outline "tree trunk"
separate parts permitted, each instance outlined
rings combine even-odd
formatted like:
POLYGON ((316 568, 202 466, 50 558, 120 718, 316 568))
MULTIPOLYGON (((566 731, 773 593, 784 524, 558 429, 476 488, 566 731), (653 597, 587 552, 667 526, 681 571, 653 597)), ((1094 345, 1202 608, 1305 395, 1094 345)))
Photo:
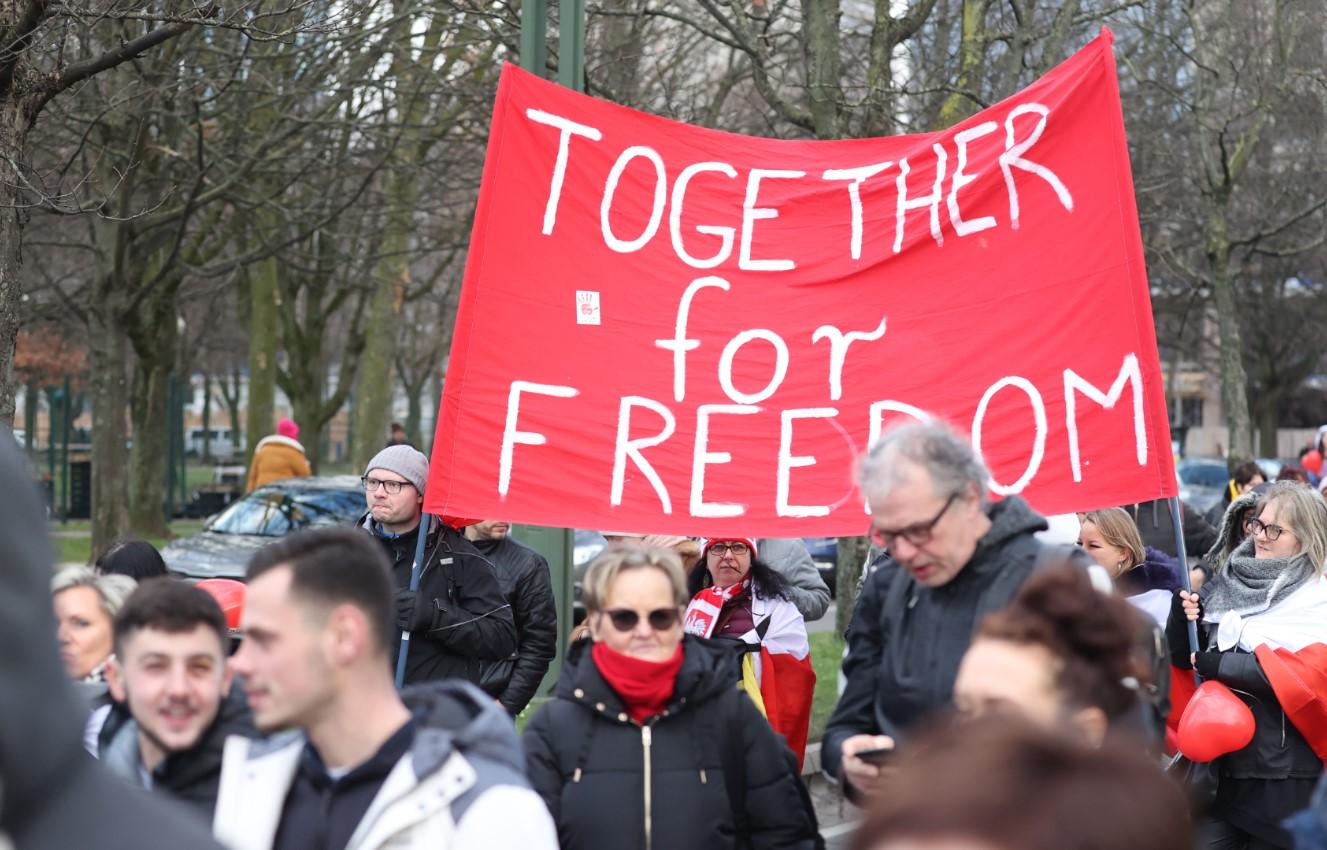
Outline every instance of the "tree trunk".
MULTIPOLYGON (((175 371, 179 331, 175 297, 179 281, 165 280, 157 283, 149 296, 129 316, 129 335, 136 357, 135 378, 131 396, 131 415, 135 444, 130 457, 130 527, 138 536, 163 537, 169 534, 165 507, 167 500, 167 477, 178 411, 169 398, 168 386, 175 371)), ((152 274, 151 265, 141 274, 152 274)), ((180 381, 182 393, 185 381, 180 381)))
POLYGON ((211 420, 212 394, 211 375, 205 371, 202 376, 203 398, 202 420, 203 440, 201 454, 203 462, 211 462, 212 457, 211 448, 211 420))
POLYGON ((1259 430, 1259 457, 1274 458, 1279 456, 1278 447, 1278 432, 1279 419, 1278 410, 1280 398, 1279 392, 1260 395, 1257 403, 1259 430))
POLYGON ((31 379, 25 383, 25 425, 24 446, 25 452, 32 453, 37 425, 38 410, 40 403, 37 380, 31 379))
POLYGON ((858 590, 869 549, 869 539, 864 536, 839 538, 836 574, 836 633, 841 637, 845 635, 856 605, 858 590))
POLYGON ((404 427, 411 442, 418 447, 424 446, 423 436, 421 432, 422 414, 422 399, 424 386, 422 381, 412 386, 407 384, 405 388, 408 405, 408 410, 404 427))
POLYGON ((169 457, 170 422, 174 412, 169 406, 167 389, 171 373, 171 358, 161 356, 149 359, 140 356, 135 373, 131 409, 134 438, 133 450, 131 454, 130 526, 135 535, 147 537, 165 537, 169 532, 164 510, 166 498, 165 482, 169 457))
MULTIPOLYGON (((811 117, 817 139, 836 139, 842 137, 840 69, 841 65, 839 36, 841 11, 838 0, 808 0, 803 5, 805 22, 803 36, 808 82, 808 95, 811 117)), ((745 14, 745 9, 735 9, 734 14, 745 14)))
POLYGON ((217 380, 227 409, 233 445, 237 458, 244 456, 240 452, 244 451, 243 434, 240 412, 241 391, 243 384, 243 376, 239 367, 233 367, 230 377, 217 380))
POLYGON ((278 329, 278 310, 282 309, 277 281, 277 260, 269 259, 257 264, 252 270, 250 281, 250 336, 247 423, 247 449, 244 464, 250 463, 258 441, 273 432, 278 329))
POLYGON ((126 412, 128 392, 126 377, 129 343, 119 328, 105 321, 98 310, 88 314, 90 321, 88 339, 92 409, 92 535, 91 550, 94 558, 115 540, 125 535, 128 529, 127 445, 126 412))
POLYGON ((953 90, 946 97, 939 111, 935 129, 945 129, 975 113, 979 105, 968 93, 977 90, 981 75, 986 46, 985 17, 990 0, 963 0, 959 55, 960 63, 953 90))
POLYGON ((1226 219, 1223 205, 1218 205, 1210 214, 1208 223, 1207 254, 1209 277, 1216 309, 1218 328, 1218 354, 1223 404, 1228 426, 1228 457, 1232 463, 1252 458, 1252 442, 1249 404, 1247 396, 1247 377, 1242 359, 1243 348, 1238 317, 1238 307, 1229 266, 1230 247, 1226 234, 1226 219))
POLYGON ((16 406, 17 389, 13 369, 22 298, 22 289, 19 273, 21 262, 21 245, 25 205, 21 187, 25 178, 17 173, 17 164, 25 161, 26 130, 28 123, 20 101, 9 93, 0 103, 0 423, 12 427, 16 406))

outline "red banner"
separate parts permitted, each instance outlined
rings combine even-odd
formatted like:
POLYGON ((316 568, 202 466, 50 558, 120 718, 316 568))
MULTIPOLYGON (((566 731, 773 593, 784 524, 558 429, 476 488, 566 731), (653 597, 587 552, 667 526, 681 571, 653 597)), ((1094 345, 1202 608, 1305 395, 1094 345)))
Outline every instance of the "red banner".
POLYGON ((995 494, 1020 493, 1044 512, 1068 512, 1175 494, 1165 403, 1109 32, 1105 33, 1028 89, 944 132, 864 140, 790 141, 753 138, 696 128, 595 100, 508 66, 502 74, 434 446, 425 507, 438 514, 508 519, 551 526, 767 536, 861 534, 868 518, 853 479, 854 460, 894 419, 931 412, 967 432, 993 471, 995 494))

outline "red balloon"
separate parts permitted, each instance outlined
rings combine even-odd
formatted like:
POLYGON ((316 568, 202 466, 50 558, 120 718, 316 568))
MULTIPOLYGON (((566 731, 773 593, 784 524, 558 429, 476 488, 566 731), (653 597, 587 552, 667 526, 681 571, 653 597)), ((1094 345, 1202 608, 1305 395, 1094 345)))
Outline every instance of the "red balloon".
POLYGON ((1206 681, 1199 686, 1181 715, 1177 732, 1178 749, 1186 757, 1195 762, 1209 762, 1221 756, 1241 749, 1251 742, 1255 729, 1255 722, 1250 708, 1226 686, 1216 681, 1206 681))
POLYGON ((1316 449, 1305 454, 1302 459, 1302 465, 1315 475, 1321 475, 1323 463, 1323 455, 1316 449))
POLYGON ((231 579, 208 579, 197 582, 196 587, 206 591, 216 599, 226 617, 228 627, 233 631, 239 629, 246 596, 246 586, 242 582, 231 579))

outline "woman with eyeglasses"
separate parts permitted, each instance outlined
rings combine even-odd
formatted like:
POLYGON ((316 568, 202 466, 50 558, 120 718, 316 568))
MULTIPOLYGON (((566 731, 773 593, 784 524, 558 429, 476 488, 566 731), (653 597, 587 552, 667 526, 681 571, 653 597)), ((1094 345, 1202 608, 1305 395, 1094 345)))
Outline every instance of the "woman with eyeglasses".
POLYGON ((742 685, 762 709, 775 731, 782 735, 802 765, 805 750, 816 675, 809 659, 809 642, 804 619, 789 596, 787 580, 758 558, 755 539, 717 537, 706 540, 701 549, 701 559, 688 576, 688 589, 691 594, 683 626, 686 632, 700 637, 733 640, 742 646, 742 685))
POLYGON ((724 648, 682 633, 682 613, 688 597, 680 561, 673 551, 618 545, 602 552, 590 565, 582 586, 590 638, 575 643, 568 652, 553 699, 536 710, 524 733, 528 775, 533 788, 543 797, 557 825, 561 850, 708 848, 813 848, 818 830, 791 756, 748 697, 735 687, 737 656, 724 648))
POLYGON ((1167 628, 1173 663, 1183 669, 1194 668, 1203 679, 1221 681, 1250 706, 1256 725, 1253 739, 1246 747, 1213 761, 1216 795, 1200 846, 1212 848, 1290 848, 1294 844, 1281 822, 1308 804, 1327 755, 1327 583, 1322 574, 1327 555, 1327 504, 1305 484, 1278 481, 1261 494, 1250 493, 1235 500, 1225 516, 1221 540, 1235 542, 1239 531, 1231 526, 1241 521, 1247 537, 1230 548, 1220 560, 1213 579, 1196 594, 1178 591, 1167 628), (1200 651, 1191 654, 1187 637, 1187 622, 1197 623, 1200 651))

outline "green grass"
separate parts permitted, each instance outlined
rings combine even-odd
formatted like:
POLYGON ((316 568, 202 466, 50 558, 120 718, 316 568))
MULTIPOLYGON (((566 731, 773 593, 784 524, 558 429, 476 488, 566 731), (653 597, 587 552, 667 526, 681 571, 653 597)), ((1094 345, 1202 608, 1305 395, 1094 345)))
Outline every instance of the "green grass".
MULTIPOLYGON (((57 562, 62 563, 88 563, 91 557, 90 521, 80 520, 63 523, 50 523, 49 530, 54 533, 59 532, 69 533, 69 536, 55 536, 52 541, 56 550, 57 562)), ((203 520, 176 520, 170 524, 171 538, 147 538, 148 542, 160 549, 172 538, 190 535, 202 529, 203 520)))
POLYGON ((821 740, 827 722, 837 701, 837 684, 844 646, 842 638, 834 632, 823 632, 810 635, 811 656, 817 679, 813 699, 812 713, 808 740, 813 742, 821 740))

